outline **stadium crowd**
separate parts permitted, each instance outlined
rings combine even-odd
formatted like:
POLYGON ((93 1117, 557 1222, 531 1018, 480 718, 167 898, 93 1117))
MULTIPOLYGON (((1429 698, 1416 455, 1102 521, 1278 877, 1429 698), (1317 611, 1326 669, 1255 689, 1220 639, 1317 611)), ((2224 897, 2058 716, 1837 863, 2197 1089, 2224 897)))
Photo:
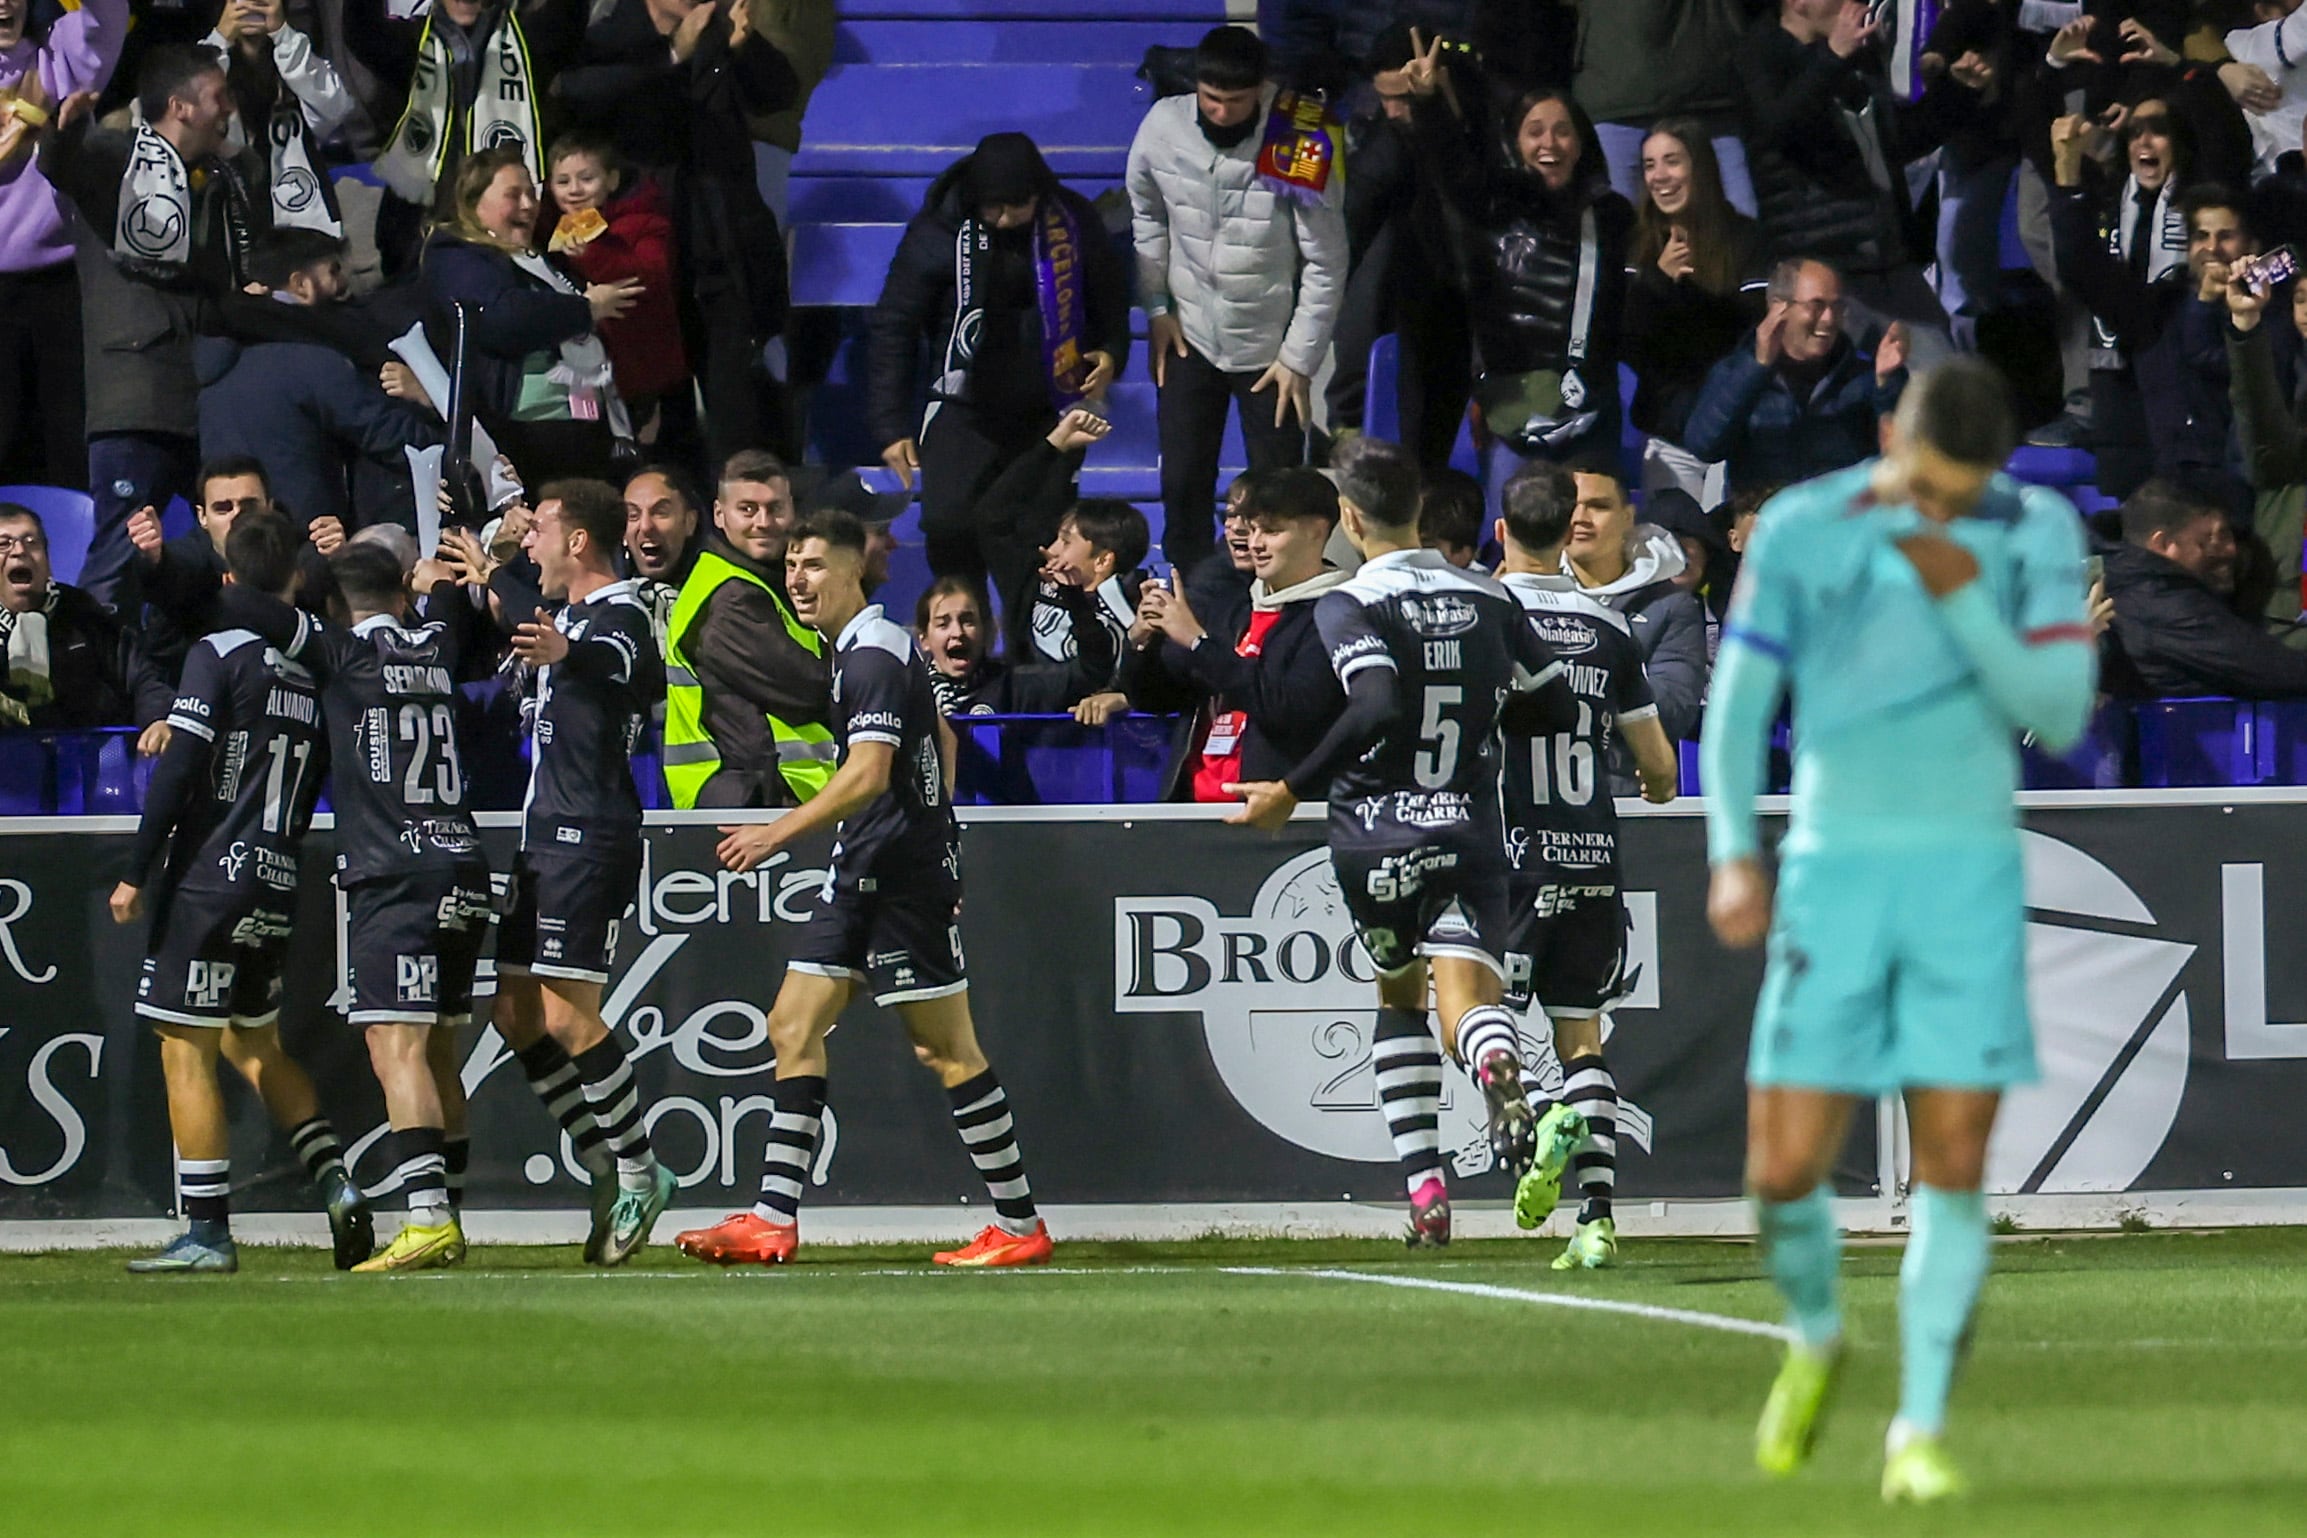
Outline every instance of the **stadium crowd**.
POLYGON ((308 536, 300 603, 327 613, 340 551, 380 543, 409 570, 438 557, 477 636, 460 665, 481 805, 517 805, 529 669, 488 586, 553 501, 620 495, 623 567, 653 611, 668 676, 659 747, 676 806, 797 806, 834 772, 827 640, 798 619, 785 587, 786 534, 802 511, 839 506, 876 531, 868 580, 887 581, 893 524, 916 495, 932 582, 906 614, 949 713, 1174 714, 1165 795, 1211 801, 1300 757, 1344 708, 1310 615, 1351 566, 1325 464, 1372 410, 1371 343, 1395 336, 1399 432, 1425 471, 1424 537, 1456 563, 1495 565, 1500 488, 1532 463, 1571 470, 1579 496, 1565 566, 1638 640, 1669 736, 1694 740, 1740 549, 1775 489, 1869 458, 1913 367, 1978 352, 2036 406, 2033 444, 2095 453, 2105 688, 2117 695, 2307 696, 2300 559, 2307 495, 2307 289, 2291 247, 2307 234, 2307 28, 2297 0, 1945 0, 1926 34, 1896 35, 1904 9, 1844 0, 1267 0, 1258 21, 1146 59, 1153 93, 1118 198, 1066 187, 1026 134, 994 133, 935 180, 904 232, 864 334, 866 411, 880 466, 803 464, 813 385, 789 348, 785 186, 837 23, 831 0, 230 1, 0 0, 0 483, 86 490, 95 532, 74 584, 54 581, 39 512, 0 502, 0 710, 17 729, 135 727, 157 755, 172 686, 223 575, 234 520, 274 508, 308 536), (1078 490, 1139 342, 1158 392, 1159 514, 1078 490), (2014 197, 2029 272, 2004 269, 2004 208, 2014 197), (1247 471, 1219 486, 1228 417, 1237 418, 1247 471), (167 539, 158 511, 181 496, 198 526, 167 539))

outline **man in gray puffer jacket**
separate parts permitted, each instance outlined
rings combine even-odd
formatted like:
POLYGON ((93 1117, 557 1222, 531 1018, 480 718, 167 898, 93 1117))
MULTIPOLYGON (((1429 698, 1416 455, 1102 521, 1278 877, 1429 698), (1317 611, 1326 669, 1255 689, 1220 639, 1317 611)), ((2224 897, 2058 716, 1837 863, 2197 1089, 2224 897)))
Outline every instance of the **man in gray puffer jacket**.
POLYGON ((1127 174, 1143 306, 1149 316, 1149 346, 1159 397, 1165 552, 1174 566, 1187 570, 1213 549, 1218 462, 1229 403, 1239 405, 1249 469, 1277 468, 1304 462, 1311 381, 1332 336, 1349 264, 1339 168, 1343 136, 1317 103, 1265 86, 1266 48, 1246 28, 1220 27, 1205 36, 1195 52, 1195 95, 1161 99, 1147 114, 1131 147, 1127 174))

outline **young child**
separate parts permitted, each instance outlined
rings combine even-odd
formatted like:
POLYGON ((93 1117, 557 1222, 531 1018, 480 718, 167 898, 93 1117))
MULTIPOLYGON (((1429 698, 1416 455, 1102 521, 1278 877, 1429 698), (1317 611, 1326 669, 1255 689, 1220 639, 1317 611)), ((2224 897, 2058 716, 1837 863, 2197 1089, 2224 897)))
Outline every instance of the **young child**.
POLYGON ((551 145, 548 164, 550 192, 562 213, 548 249, 563 256, 588 284, 638 279, 644 287, 636 303, 620 318, 599 322, 598 331, 609 354, 618 391, 638 425, 648 422, 658 397, 687 385, 691 372, 682 337, 677 305, 678 283, 673 222, 665 196, 653 180, 629 178, 612 148, 605 141, 569 134, 551 145))
POLYGON ((1150 529, 1142 512, 1129 503, 1108 499, 1083 499, 1061 520, 1056 536, 1044 550, 1040 587, 1030 614, 1030 648, 1040 661, 1067 662, 1078 652, 1077 627, 1100 623, 1119 642, 1136 621, 1137 597, 1147 577, 1141 568, 1150 548, 1150 529))

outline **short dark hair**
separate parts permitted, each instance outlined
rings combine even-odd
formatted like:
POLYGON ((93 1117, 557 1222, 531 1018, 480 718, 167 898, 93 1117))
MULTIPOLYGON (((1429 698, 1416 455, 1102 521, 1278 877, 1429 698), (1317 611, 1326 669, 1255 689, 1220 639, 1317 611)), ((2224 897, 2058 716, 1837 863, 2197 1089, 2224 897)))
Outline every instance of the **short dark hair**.
POLYGON ((2248 198, 2239 194, 2227 185, 2216 181, 2203 181, 2188 188, 2179 199, 2179 208, 2186 226, 2191 233, 2195 218, 2206 209, 2219 208, 2234 212, 2241 230, 2248 236, 2254 233, 2248 198))
POLYGON ((1501 492, 1502 515, 1509 536, 1515 545, 1531 553, 1556 549, 1566 542, 1578 498, 1574 474, 1557 466, 1540 463, 1527 466, 1507 481, 1501 492))
POLYGON ((1194 51, 1194 78, 1197 85, 1224 91, 1255 89, 1263 83, 1268 67, 1268 51, 1263 41, 1249 29, 1234 24, 1213 28, 1201 38, 1194 51))
POLYGON ((792 527, 787 548, 796 552, 804 542, 813 539, 822 540, 832 547, 850 552, 862 561, 868 545, 869 535, 864 523, 853 514, 838 508, 819 508, 801 517, 792 527))
POLYGON ((553 167, 566 158, 576 155, 586 155, 598 160, 607 171, 622 173, 623 163, 612 141, 605 136, 581 129, 563 132, 552 140, 542 163, 548 177, 553 167))
POLYGON ((663 480, 674 494, 694 513, 701 517, 710 511, 710 503, 702 495, 692 475, 686 468, 674 463, 646 464, 625 477, 624 488, 628 490, 637 479, 652 476, 663 480))
POLYGON ((1421 541, 1479 549, 1483 542, 1483 525, 1487 509, 1485 493, 1479 479, 1452 467, 1429 473, 1421 493, 1418 520, 1421 541))
POLYGON ((1416 464, 1399 444, 1362 436, 1345 443, 1332 458, 1341 500, 1351 502, 1367 519, 1383 527, 1398 530, 1415 528, 1420 513, 1420 477, 1416 464))
POLYGON ((551 501, 560 503, 562 524, 585 531, 600 559, 606 562, 623 544, 625 514, 621 491, 596 479, 571 477, 548 482, 537 493, 538 508, 551 501))
POLYGON ((722 467, 716 486, 725 486, 741 482, 766 483, 781 480, 791 483, 791 471, 782 459, 767 450, 751 449, 740 451, 730 457, 722 467))
POLYGON ((219 479, 253 477, 263 483, 268 501, 273 494, 270 479, 261 460, 247 454, 228 454, 211 458, 200 465, 194 484, 198 502, 205 504, 208 485, 219 479))
POLYGON ((406 580, 399 557, 389 545, 372 541, 349 541, 329 558, 331 576, 351 607, 372 612, 388 611, 397 607, 405 591, 406 580))
POLYGON ((959 596, 968 598, 975 607, 981 623, 986 623, 988 616, 987 603, 978 585, 968 577, 956 574, 948 574, 936 579, 921 595, 916 606, 914 628, 917 633, 925 632, 935 603, 944 597, 959 596))
POLYGON ((1981 358, 1958 356, 1940 363, 1909 380, 1895 416, 1902 433, 1929 446, 1960 464, 2001 468, 2018 445, 2018 431, 2007 385, 1999 369, 1981 358))
POLYGON ((1298 520, 1318 519, 1333 527, 1339 519, 1338 494, 1335 485, 1320 471, 1301 466, 1279 468, 1263 474, 1257 483, 1247 510, 1253 522, 1261 525, 1298 520))
POLYGON ((225 565, 236 583, 262 593, 276 595, 288 590, 295 580, 304 539, 288 519, 275 511, 245 515, 235 520, 225 544, 225 565))
MULTIPOLYGON (((1137 570, 1147 558, 1151 543, 1150 528, 1144 515, 1134 504, 1116 499, 1090 498, 1078 501, 1064 518, 1072 523, 1077 533, 1098 553, 1110 554, 1115 557, 1117 573, 1137 570)), ((1262 485, 1253 505, 1264 506, 1262 485)))
POLYGON ((24 505, 12 502, 0 501, 0 522, 9 522, 21 520, 28 520, 34 523, 44 538, 46 533, 44 520, 36 510, 24 505))
POLYGON ((2142 546, 2153 534, 2175 535, 2207 514, 2223 514, 2223 510, 2167 477, 2154 477, 2141 484, 2119 507, 2118 514, 2125 542, 2142 546))
POLYGON ((165 119, 171 101, 186 96, 195 81, 209 73, 223 73, 226 66, 218 53, 200 44, 171 43, 154 46, 145 56, 137 74, 137 106, 145 121, 156 126, 165 119))
POLYGON ((269 289, 283 290, 295 274, 331 260, 341 259, 346 251, 342 241, 322 231, 294 226, 283 226, 267 232, 253 242, 248 260, 249 276, 269 289))

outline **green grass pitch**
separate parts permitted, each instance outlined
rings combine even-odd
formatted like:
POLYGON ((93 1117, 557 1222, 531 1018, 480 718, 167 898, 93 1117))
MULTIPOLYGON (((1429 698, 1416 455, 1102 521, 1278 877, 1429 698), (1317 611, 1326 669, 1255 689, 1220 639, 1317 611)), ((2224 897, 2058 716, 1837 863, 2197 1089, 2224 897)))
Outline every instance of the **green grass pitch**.
POLYGON ((1689 1322, 1323 1278, 1317 1268, 1499 1287, 1770 1322, 1778 1312, 1747 1245, 1630 1242, 1620 1271, 1565 1279, 1544 1268, 1554 1245, 1467 1243, 1430 1259, 1371 1242, 1063 1246, 1052 1272, 935 1273, 918 1250, 815 1250, 784 1271, 709 1272, 656 1247, 623 1273, 587 1273, 570 1250, 479 1249, 461 1272, 402 1278, 337 1277, 317 1253, 249 1248, 236 1278, 130 1279, 114 1253, 0 1258, 0 1533, 130 1535, 1145 1534, 1604 1535, 2241 1535, 2307 1533, 2307 1230, 2004 1241, 1957 1406, 1952 1444, 1980 1492, 1958 1510, 1884 1513, 1873 1490, 1895 1376, 1896 1247, 1854 1249, 1848 1269, 1855 1365, 1812 1470, 1774 1485, 1752 1472, 1748 1438, 1778 1350, 1771 1340, 1689 1322))

